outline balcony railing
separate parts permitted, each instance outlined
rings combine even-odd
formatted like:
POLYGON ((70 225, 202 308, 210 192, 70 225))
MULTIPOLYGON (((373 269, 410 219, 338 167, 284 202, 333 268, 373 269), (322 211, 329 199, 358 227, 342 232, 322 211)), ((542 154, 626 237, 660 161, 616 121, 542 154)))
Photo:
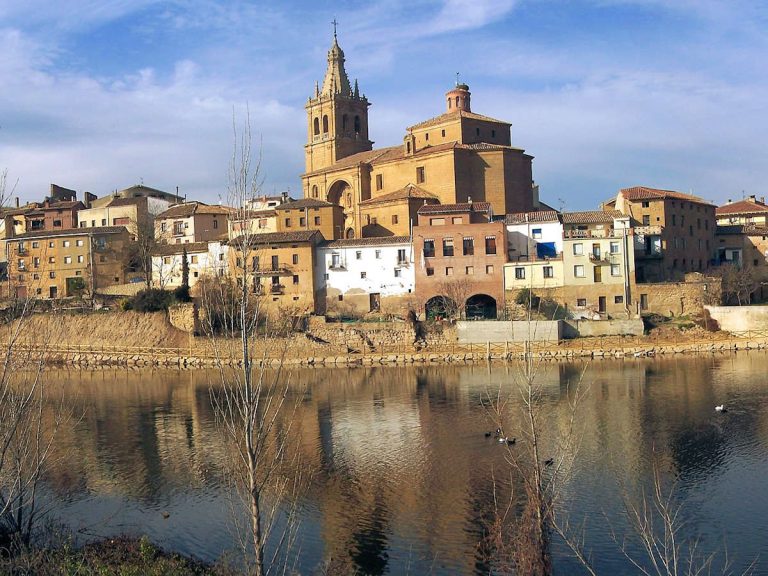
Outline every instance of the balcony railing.
POLYGON ((293 274, 293 270, 286 266, 281 266, 277 268, 263 269, 258 268, 251 270, 255 276, 265 277, 272 276, 289 276, 293 274))
POLYGON ((411 264, 410 263, 408 259, 398 259, 397 262, 397 266, 402 267, 407 267, 411 264))
POLYGON ((635 235, 661 235, 663 231, 663 227, 659 225, 647 225, 645 226, 640 226, 634 227, 634 231, 635 235))
POLYGON ((612 229, 596 230, 579 230, 575 229, 569 230, 564 230, 563 235, 565 239, 599 238, 619 238, 623 237, 624 231, 620 229, 618 230, 610 228, 612 229))

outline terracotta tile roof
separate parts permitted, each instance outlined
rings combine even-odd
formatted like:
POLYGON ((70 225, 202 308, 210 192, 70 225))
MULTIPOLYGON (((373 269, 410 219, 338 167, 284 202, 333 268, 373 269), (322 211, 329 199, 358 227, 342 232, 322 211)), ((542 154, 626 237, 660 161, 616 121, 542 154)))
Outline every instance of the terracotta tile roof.
POLYGON ((371 237, 355 239, 342 239, 327 241, 321 244, 325 247, 336 248, 362 246, 375 246, 382 245, 405 244, 410 244, 412 239, 408 236, 388 236, 386 237, 371 237))
POLYGON ((699 197, 675 191, 650 188, 642 186, 636 186, 628 188, 621 189, 620 193, 624 196, 624 198, 631 201, 660 199, 673 198, 703 204, 712 205, 711 203, 699 197))
POLYGON ((360 202, 360 205, 368 205, 403 199, 415 198, 418 199, 431 199, 438 200, 438 197, 424 189, 416 185, 409 183, 404 187, 396 191, 371 198, 360 202))
POLYGON ((81 228, 75 228, 57 231, 49 230, 44 230, 29 232, 15 236, 9 240, 32 238, 59 237, 64 236, 82 236, 104 234, 113 234, 127 231, 126 226, 103 226, 105 227, 81 228))
POLYGON ((62 210, 71 209, 77 207, 78 205, 83 206, 82 202, 77 200, 73 201, 64 201, 51 203, 49 206, 42 205, 37 208, 42 211, 51 210, 62 210))
MULTIPOLYGON (((303 230, 305 231, 283 232, 275 232, 255 234, 248 235, 249 241, 251 245, 257 245, 281 243, 304 242, 318 242, 324 239, 321 233, 316 230, 303 230)), ((229 245, 239 246, 245 240, 243 234, 229 241, 229 245)))
POLYGON ((738 224, 736 225, 717 225, 715 232, 716 235, 736 235, 759 236, 768 236, 768 227, 764 226, 750 225, 742 225, 738 224))
POLYGON ((420 214, 438 214, 459 213, 472 212, 482 212, 491 213, 491 205, 487 202, 471 202, 473 203, 443 204, 439 204, 425 205, 420 208, 417 213, 420 214))
POLYGON ((562 215, 562 220, 564 224, 582 224, 605 223, 612 223, 615 218, 621 218, 625 217, 620 211, 616 210, 610 211, 592 211, 570 212, 564 212, 562 215))
POLYGON ((292 201, 281 204, 275 207, 274 210, 289 210, 309 208, 319 208, 333 206, 333 204, 328 202, 310 198, 306 198, 298 200, 292 201))
POLYGON ((156 217, 156 219, 184 218, 199 214, 208 214, 229 215, 234 209, 222 206, 214 206, 195 201, 185 203, 173 205, 156 217))
POLYGON ((465 118, 486 121, 511 126, 510 122, 507 122, 482 115, 462 110, 456 110, 456 111, 445 113, 427 120, 411 126, 407 128, 407 130, 424 128, 449 122, 461 118, 465 118))
POLYGON ((716 207, 716 216, 735 214, 747 214, 764 213, 768 212, 768 205, 757 200, 750 199, 746 199, 716 207))
POLYGON ((182 254, 186 248, 187 254, 206 252, 208 251, 208 242, 193 242, 195 243, 175 244, 161 244, 156 246, 152 251, 152 255, 158 255, 160 256, 176 254, 182 254))
POLYGON ((137 205, 141 203, 147 203, 147 197, 136 197, 126 198, 116 197, 107 205, 110 207, 115 207, 133 205, 137 205))
POLYGON ((514 213, 506 215, 505 220, 506 224, 510 225, 515 224, 533 223, 552 222, 558 222, 560 218, 558 212, 546 210, 548 211, 539 211, 514 213))

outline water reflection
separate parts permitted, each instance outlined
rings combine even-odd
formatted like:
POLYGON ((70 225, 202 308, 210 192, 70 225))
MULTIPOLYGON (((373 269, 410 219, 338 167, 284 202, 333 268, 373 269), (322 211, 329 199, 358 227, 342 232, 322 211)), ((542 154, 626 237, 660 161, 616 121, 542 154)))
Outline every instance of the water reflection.
MULTIPOLYGON (((492 470, 505 470, 504 450, 482 434, 493 425, 483 401, 500 390, 511 399, 504 409, 505 430, 521 437, 520 367, 512 365, 351 369, 298 371, 292 375, 291 390, 299 404, 293 430, 300 447, 303 468, 314 472, 313 482, 304 499, 305 507, 301 528, 301 571, 308 574, 323 562, 334 562, 341 572, 469 574, 486 571, 476 545, 493 508, 492 470)), ((565 502, 575 521, 587 520, 587 541, 604 572, 617 572, 628 568, 606 528, 625 529, 621 509, 622 485, 633 495, 648 484, 654 464, 662 470, 665 480, 676 482, 686 518, 703 537, 703 547, 716 548, 725 534, 737 568, 768 550, 759 536, 768 525, 768 500, 759 480, 766 474, 767 396, 761 377, 768 367, 768 358, 763 352, 716 357, 630 360, 587 364, 542 364, 536 379, 542 387, 544 450, 554 451, 557 440, 568 430, 575 385, 581 383, 590 389, 578 411, 577 428, 582 444, 564 490, 565 502), (715 404, 729 405, 728 415, 714 413, 715 404)), ((209 389, 218 385, 216 371, 50 371, 49 380, 63 385, 79 416, 63 428, 57 448, 58 462, 47 481, 62 520, 86 536, 123 532, 146 533, 159 543, 212 561, 232 546, 226 462, 233 456, 216 426, 209 389)), ((577 569, 566 557, 559 557, 556 565, 569 573, 577 569)))

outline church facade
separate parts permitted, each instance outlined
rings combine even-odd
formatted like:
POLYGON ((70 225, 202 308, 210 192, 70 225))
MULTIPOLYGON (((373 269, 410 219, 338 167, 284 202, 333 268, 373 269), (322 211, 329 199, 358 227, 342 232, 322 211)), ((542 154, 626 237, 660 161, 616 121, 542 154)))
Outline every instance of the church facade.
POLYGON ((470 202, 488 202, 496 215, 540 209, 532 178, 532 156, 511 145, 510 124, 472 112, 469 87, 459 83, 445 95, 445 113, 407 128, 401 145, 375 149, 369 137, 368 110, 370 103, 360 91, 356 80, 352 86, 346 73, 344 54, 334 35, 322 86, 316 85, 314 95, 307 101, 307 142, 305 146, 305 173, 301 176, 304 197, 340 205, 343 209, 343 225, 334 230, 334 238, 351 238, 410 235, 411 226, 416 224, 418 208, 426 204, 452 204, 470 202))

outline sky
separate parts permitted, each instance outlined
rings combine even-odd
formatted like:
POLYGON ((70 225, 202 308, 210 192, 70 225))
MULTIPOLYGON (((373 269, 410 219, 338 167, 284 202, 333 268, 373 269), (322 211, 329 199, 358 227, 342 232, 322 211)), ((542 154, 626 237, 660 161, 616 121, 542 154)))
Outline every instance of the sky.
POLYGON ((126 0, 0 0, 0 171, 7 170, 7 187, 23 201, 43 199, 51 183, 100 196, 140 183, 210 203, 226 201, 227 171, 233 152, 233 131, 249 119, 254 149, 260 149, 264 192, 288 191, 300 198, 306 134, 305 103, 323 76, 335 18, 348 73, 372 103, 369 114, 370 138, 380 147, 401 144, 406 127, 444 112, 444 94, 455 83, 456 73, 471 87, 472 111, 512 122, 512 143, 533 156, 533 174, 543 201, 563 210, 593 210, 624 187, 640 185, 690 192, 717 204, 748 195, 766 196, 768 133, 768 5, 762 0, 389 0, 348 1, 126 0))

